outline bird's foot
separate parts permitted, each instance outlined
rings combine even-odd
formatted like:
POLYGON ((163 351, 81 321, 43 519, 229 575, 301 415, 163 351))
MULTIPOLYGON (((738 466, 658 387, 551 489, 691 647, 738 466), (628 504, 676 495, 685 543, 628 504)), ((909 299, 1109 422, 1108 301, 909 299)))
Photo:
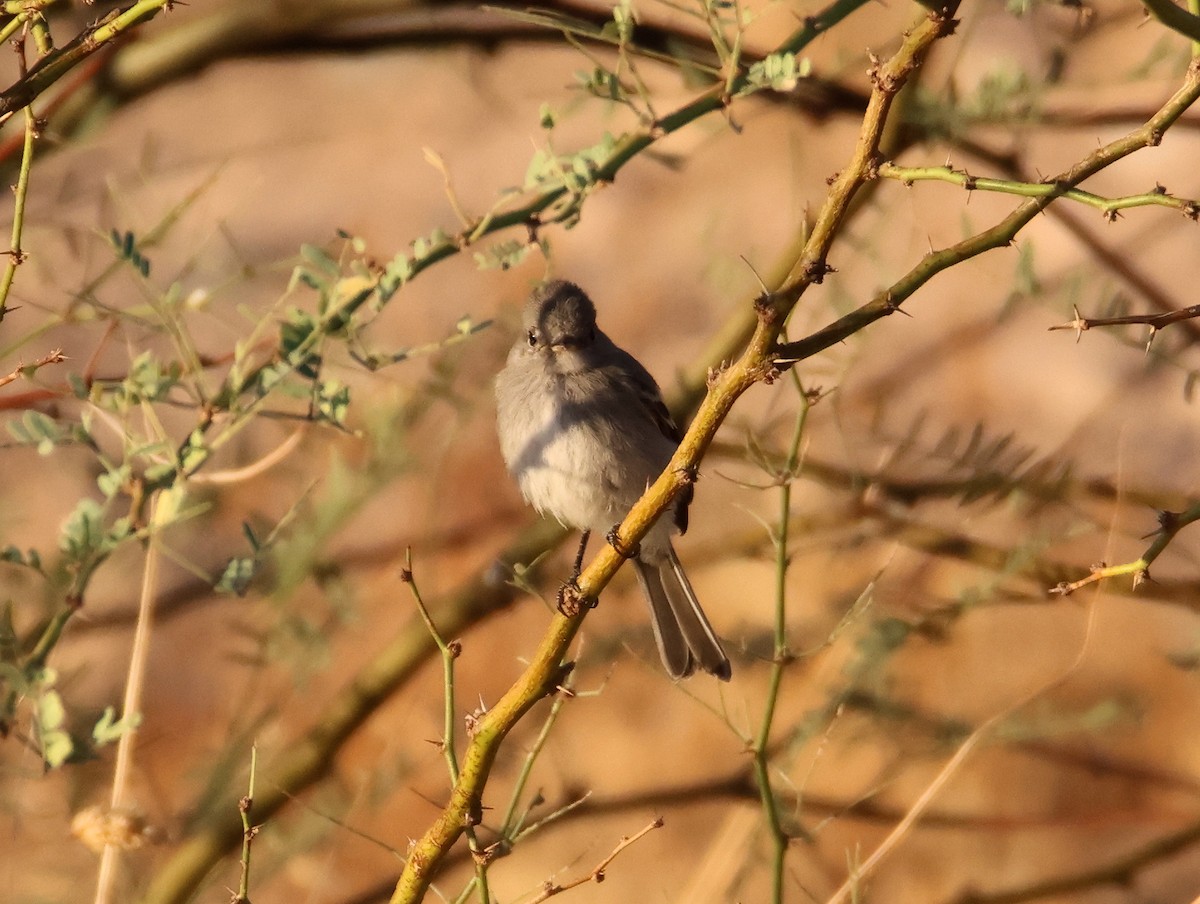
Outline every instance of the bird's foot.
POLYGON ((635 543, 630 547, 626 547, 619 537, 619 530, 620 524, 614 526, 606 535, 606 539, 621 558, 626 559, 637 558, 640 554, 640 543, 635 543))
POLYGON ((597 599, 585 596, 574 578, 561 584, 557 596, 557 609, 563 615, 570 618, 578 616, 581 612, 595 607, 599 603, 597 599))

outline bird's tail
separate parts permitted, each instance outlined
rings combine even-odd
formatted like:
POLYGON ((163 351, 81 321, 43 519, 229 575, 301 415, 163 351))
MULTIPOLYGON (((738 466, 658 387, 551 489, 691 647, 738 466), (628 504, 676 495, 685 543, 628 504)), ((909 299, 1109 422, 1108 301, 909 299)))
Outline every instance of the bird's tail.
POLYGON ((656 562, 648 562, 640 558, 633 558, 632 563, 651 610, 654 635, 665 669, 674 680, 691 675, 697 667, 725 681, 731 678, 730 662, 703 610, 673 548, 668 544, 666 557, 656 562))

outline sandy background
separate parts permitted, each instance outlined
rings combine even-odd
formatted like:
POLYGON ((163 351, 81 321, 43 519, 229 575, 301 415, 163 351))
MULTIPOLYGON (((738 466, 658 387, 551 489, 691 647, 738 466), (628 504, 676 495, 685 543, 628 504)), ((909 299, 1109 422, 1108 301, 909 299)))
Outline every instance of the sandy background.
MULTIPOLYGON (((868 884, 866 901, 948 902, 1100 867, 1191 824, 1200 816, 1200 709, 1196 673, 1180 666, 1200 645, 1196 543, 1184 534, 1135 596, 1123 581, 1061 601, 1023 571, 1028 560, 1067 564, 1081 577, 1090 562, 1135 559, 1155 521, 1139 492, 1179 509, 1195 490, 1196 408, 1186 399, 1187 333, 1165 334, 1149 359, 1138 347, 1141 335, 1047 332, 1047 326, 1124 301, 1138 311, 1150 303, 1109 265, 1114 259, 1144 275, 1176 308, 1195 302, 1197 226, 1169 209, 1134 209, 1110 226, 1091 208, 1071 208, 1092 248, 1052 215, 1038 219, 1017 243, 938 277, 896 315, 802 366, 804 384, 832 391, 811 413, 805 455, 862 477, 848 489, 814 471, 796 481, 787 627, 799 657, 783 679, 773 777, 791 828, 787 901, 825 901, 900 819, 974 726, 1030 698, 982 742, 868 884), (1128 503, 1081 491, 1046 505, 1027 492, 963 503, 953 498, 905 505, 870 482, 965 475, 952 464, 978 422, 992 441, 1012 432, 1014 448, 1135 497, 1128 503), (999 549, 999 568, 963 560, 967 540, 999 549), (891 653, 879 647, 900 619, 911 631, 891 653), (870 605, 835 632, 869 584, 870 605), (949 430, 961 431, 950 451, 935 451, 949 430)), ((381 261, 455 217, 423 147, 443 157, 462 207, 478 213, 523 178, 544 101, 563 114, 554 142, 564 152, 630 126, 630 117, 571 89, 581 55, 558 43, 279 53, 220 61, 116 108, 36 162, 15 310, 3 321, 0 372, 60 344, 78 367, 118 375, 142 348, 170 349, 160 330, 128 317, 108 334, 102 306, 137 314, 150 296, 142 281, 120 273, 86 299, 79 292, 112 262, 109 229, 145 234, 202 185, 151 254, 158 289, 175 281, 205 303, 188 320, 200 351, 220 356, 283 296, 301 243, 334 247, 338 228, 360 237, 381 261), (14 348, 13 338, 45 323, 43 339, 14 348)), ((205 787, 243 788, 251 738, 260 746, 260 784, 271 785, 270 761, 307 735, 327 703, 414 614, 397 572, 410 545, 421 590, 433 602, 488 563, 532 519, 499 461, 489 382, 512 339, 514 312, 547 265, 535 254, 511 272, 481 271, 462 254, 405 287, 366 335, 380 351, 440 340, 465 316, 497 322, 469 342, 371 375, 335 351, 327 370, 354 387, 350 426, 373 435, 416 397, 438 393, 426 412, 382 443, 312 428, 279 466, 238 485, 195 489, 204 510, 169 533, 134 772, 136 803, 158 840, 123 857, 118 900, 136 901, 185 837, 205 787), (289 547, 244 600, 211 594, 200 579, 244 551, 243 520, 264 535, 300 501, 289 547), (325 570, 288 578, 309 547, 325 570)), ((675 687, 661 674, 633 579, 620 574, 584 628, 575 687, 529 782, 545 799, 540 815, 590 793, 586 806, 523 842, 491 871, 496 901, 518 901, 588 870, 657 814, 666 825, 623 852, 600 883, 569 892, 577 902, 768 901, 768 842, 754 794, 710 785, 745 773, 766 690, 775 568, 761 519, 777 518, 778 493, 744 453, 749 438, 778 450, 791 432, 797 397, 786 381, 747 394, 706 462, 681 555, 735 663, 728 687, 702 677, 675 687)), ((818 121, 780 103, 753 100, 734 107, 737 131, 715 116, 663 142, 664 159, 639 159, 588 203, 576 229, 549 229, 553 272, 586 286, 606 328, 674 392, 724 322, 750 303, 758 283, 741 258, 770 273, 850 150, 858 122, 849 114, 818 121)), ((434 819, 446 793, 439 666, 432 661, 349 740, 324 780, 265 826, 255 845, 254 901, 383 901, 404 847, 434 819)), ((1072 11, 1044 9, 1020 19, 987 2, 970 6, 957 37, 937 49, 925 87, 968 98, 990 74, 1022 72, 1037 80, 1063 56, 1062 80, 1037 97, 1065 125, 985 124, 971 137, 1046 176, 1136 125, 1178 86, 1184 42, 1139 21, 1135 4, 1098 3, 1086 29, 1072 11), (1128 116, 1073 125, 1072 115, 1098 109, 1128 116)), ((90 901, 98 858, 69 835, 73 813, 108 798, 113 753, 43 776, 36 756, 10 738, 0 744, 0 899, 13 902, 90 901)), ((856 216, 830 261, 839 271, 805 297, 790 334, 821 326, 897 278, 922 256, 1000 218, 1014 202, 939 184, 883 184, 856 216)), ((52 660, 79 730, 122 696, 144 554, 131 544, 102 569, 52 660)), ((0 542, 53 551, 61 523, 81 495, 94 493, 95 462, 84 450, 0 449, 0 542)), ((457 675, 460 711, 495 701, 517 676, 549 620, 544 605, 530 597, 467 633, 457 675)), ((1180 196, 1200 196, 1196 116, 1162 142, 1088 184, 1102 194, 1142 192, 1158 181, 1180 196)), ((864 49, 887 53, 914 9, 871 4, 811 49, 817 73, 864 89, 864 49)), ((1200 891, 1200 856, 1194 843, 1132 871, 1127 885, 1098 882, 1041 901, 1192 901, 1200 891)), ((498 814, 546 713, 544 704, 509 738, 484 802, 498 814)), ((224 450, 212 468, 239 468, 280 446, 296 423, 264 419, 224 450)), ((53 603, 26 573, 0 565, 0 593, 26 627, 53 603)), ((752 32, 754 48, 769 48, 810 8, 767 7, 752 32)), ((643 65, 659 111, 673 110, 693 94, 673 73, 643 65)), ((233 857, 214 870, 195 900, 223 900, 238 879, 233 857)), ((179 8, 151 29, 183 28, 211 11, 200 3, 179 8)), ((437 885, 452 900, 471 873, 460 858, 437 885)), ((945 163, 943 143, 910 148, 905 163, 945 163)), ((987 175, 988 165, 955 152, 953 163, 987 175)), ((168 428, 190 423, 187 411, 165 412, 168 428)), ((49 400, 40 409, 69 416, 70 402, 49 400)))

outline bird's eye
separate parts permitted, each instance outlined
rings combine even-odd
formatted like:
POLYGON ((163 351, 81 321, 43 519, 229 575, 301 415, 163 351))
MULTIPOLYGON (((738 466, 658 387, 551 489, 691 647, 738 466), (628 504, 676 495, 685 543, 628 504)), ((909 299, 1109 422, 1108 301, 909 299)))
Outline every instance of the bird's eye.
POLYGON ((530 347, 535 347, 537 344, 537 339, 536 330, 530 329, 527 335, 527 340, 530 347))

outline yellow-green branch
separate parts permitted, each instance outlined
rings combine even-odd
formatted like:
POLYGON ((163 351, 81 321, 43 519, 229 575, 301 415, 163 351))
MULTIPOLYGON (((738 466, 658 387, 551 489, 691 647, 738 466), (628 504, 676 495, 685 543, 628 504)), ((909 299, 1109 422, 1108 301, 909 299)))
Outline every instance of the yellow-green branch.
MULTIPOLYGON (((952 15, 958 3, 950 2, 939 12, 928 15, 906 36, 898 52, 885 64, 876 66, 872 73, 874 90, 850 164, 834 184, 787 286, 759 306, 759 323, 745 353, 726 370, 714 378, 692 424, 666 471, 658 478, 620 526, 618 536, 621 548, 632 548, 690 481, 712 438, 738 398, 751 386, 773 373, 772 353, 784 320, 805 287, 825 275, 824 259, 856 191, 871 177, 886 116, 898 91, 913 71, 918 68, 938 38, 953 31, 952 15)), ((563 660, 585 614, 555 617, 523 675, 479 722, 476 733, 463 755, 460 776, 441 815, 412 847, 390 904, 411 904, 422 899, 436 870, 465 827, 478 821, 482 808, 482 794, 502 740, 526 712, 555 688, 562 678, 563 660)), ((612 545, 606 545, 577 580, 583 596, 595 599, 624 562, 612 545)))

